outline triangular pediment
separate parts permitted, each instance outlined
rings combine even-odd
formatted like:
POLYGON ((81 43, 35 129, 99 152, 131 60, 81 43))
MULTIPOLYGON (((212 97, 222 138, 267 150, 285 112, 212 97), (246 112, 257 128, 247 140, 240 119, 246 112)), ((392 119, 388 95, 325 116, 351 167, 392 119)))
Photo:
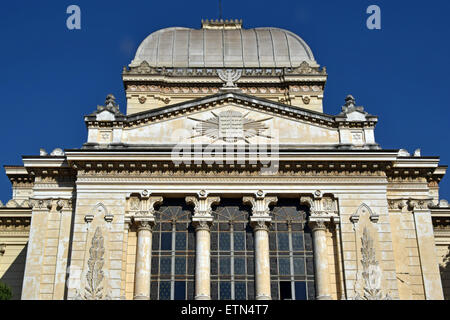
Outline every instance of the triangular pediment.
POLYGON ((332 116, 269 101, 237 93, 225 93, 171 106, 127 116, 122 135, 122 143, 127 145, 166 144, 177 144, 181 143, 194 144, 240 143, 247 144, 262 143, 316 145, 334 145, 339 143, 339 134, 332 116))

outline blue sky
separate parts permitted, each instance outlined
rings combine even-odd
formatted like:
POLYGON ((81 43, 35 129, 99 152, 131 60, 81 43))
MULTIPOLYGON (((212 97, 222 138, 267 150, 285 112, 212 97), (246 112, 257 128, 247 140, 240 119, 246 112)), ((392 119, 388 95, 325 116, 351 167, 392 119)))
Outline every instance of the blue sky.
MULTIPOLYGON (((117 97, 121 110, 125 112, 125 95, 121 78, 121 69, 131 61, 139 44, 148 34, 161 28, 175 26, 199 28, 201 19, 218 18, 218 0, 185 1, 59 1, 1 1, 0 8, 1 61, 0 100, 3 120, 0 129, 1 144, 0 165, 21 164, 21 155, 36 155, 41 147, 50 152, 55 148, 79 148, 86 141, 86 132, 83 116, 95 110, 97 105, 103 103, 106 95, 111 92, 117 97), (71 31, 66 28, 66 9, 71 3, 81 7, 81 30, 71 31)), ((318 62, 327 67, 329 77, 325 91, 324 112, 331 114, 338 114, 346 96, 350 92, 368 112, 380 116, 376 131, 376 141, 385 149, 404 148, 413 153, 416 148, 422 148, 422 156, 441 156, 441 164, 450 164, 450 155, 448 126, 450 118, 448 93, 450 68, 449 16, 450 1, 375 1, 353 0, 289 1, 223 0, 223 18, 241 18, 245 28, 270 26, 288 29, 301 36, 310 46, 318 62), (382 29, 373 31, 366 28, 366 8, 373 3, 381 7, 382 29)), ((4 172, 0 177, 0 199, 5 203, 11 196, 10 184, 4 172)), ((441 197, 450 199, 450 174, 441 183, 441 197)))

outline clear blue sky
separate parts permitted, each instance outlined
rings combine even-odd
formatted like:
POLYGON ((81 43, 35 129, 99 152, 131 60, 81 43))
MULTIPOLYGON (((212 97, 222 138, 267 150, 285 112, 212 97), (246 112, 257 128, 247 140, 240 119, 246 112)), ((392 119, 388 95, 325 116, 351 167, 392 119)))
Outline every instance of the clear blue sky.
MULTIPOLYGON (((218 0, 184 1, 62 1, 1 1, 0 8, 1 60, 0 99, 3 120, 0 129, 1 143, 0 165, 21 164, 21 155, 37 155, 41 146, 50 152, 55 148, 78 148, 87 140, 83 116, 94 111, 97 105, 103 103, 106 95, 111 92, 117 97, 122 111, 125 111, 125 97, 121 76, 122 67, 131 61, 139 44, 148 34, 161 28, 175 26, 199 28, 201 19, 218 18, 218 0), (66 8, 73 3, 81 7, 81 31, 71 31, 66 28, 66 8)), ((449 126, 450 22, 450 1, 375 1, 353 0, 289 1, 223 0, 223 18, 242 18, 245 28, 270 26, 288 29, 299 35, 310 45, 318 62, 327 67, 329 77, 325 91, 324 110, 330 114, 338 114, 346 96, 350 92, 368 112, 380 116, 376 132, 376 140, 385 149, 405 148, 412 153, 417 148, 422 148, 422 156, 441 156, 441 164, 450 164, 449 126), (371 31, 366 28, 366 8, 372 4, 380 5, 382 15, 382 31, 371 31)), ((11 187, 6 176, 3 172, 0 176, 0 199, 5 203, 11 196, 11 187)), ((450 199, 450 173, 441 184, 441 197, 450 199)))

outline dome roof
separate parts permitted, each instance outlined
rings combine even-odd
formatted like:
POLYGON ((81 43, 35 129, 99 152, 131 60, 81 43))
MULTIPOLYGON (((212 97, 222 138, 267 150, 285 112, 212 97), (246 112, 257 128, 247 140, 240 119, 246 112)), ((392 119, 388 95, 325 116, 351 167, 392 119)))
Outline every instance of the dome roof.
POLYGON ((151 67, 208 67, 213 68, 228 67, 243 68, 298 67, 304 60, 312 66, 317 66, 312 52, 308 45, 297 35, 289 31, 277 28, 265 28, 243 29, 239 27, 234 29, 222 28, 208 28, 203 25, 203 29, 195 29, 176 27, 161 29, 149 35, 140 45, 130 67, 138 66, 145 60, 151 67))

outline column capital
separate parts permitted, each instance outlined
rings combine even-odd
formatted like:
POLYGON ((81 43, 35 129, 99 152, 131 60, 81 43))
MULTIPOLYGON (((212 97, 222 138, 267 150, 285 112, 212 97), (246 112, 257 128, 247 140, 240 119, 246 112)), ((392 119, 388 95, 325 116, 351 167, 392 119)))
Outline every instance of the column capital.
POLYGON ((251 216, 250 219, 250 225, 253 229, 255 231, 263 230, 265 231, 269 231, 269 228, 272 220, 270 216, 258 217, 251 216))
POLYGON ((265 191, 259 190, 252 196, 244 196, 243 199, 243 203, 246 204, 250 204, 252 208, 252 216, 269 216, 270 218, 270 211, 269 206, 272 204, 276 204, 278 200, 279 199, 275 196, 266 196, 266 195, 265 191))
POLYGON ((195 215, 192 219, 192 224, 194 227, 196 231, 205 230, 209 232, 213 222, 213 218, 212 216, 208 217, 197 217, 195 215))
POLYGON ((310 209, 311 216, 324 217, 331 217, 338 216, 338 207, 337 200, 335 196, 331 194, 324 194, 321 190, 317 190, 312 194, 308 194, 300 196, 300 204, 308 206, 310 209))
POLYGON ((212 212, 211 205, 220 203, 220 197, 216 196, 209 196, 205 190, 200 190, 196 196, 186 196, 185 200, 187 204, 193 205, 194 209, 194 217, 207 217, 211 216, 212 212))
POLYGON ((138 232, 144 230, 152 231, 155 224, 155 219, 152 215, 152 217, 135 217, 134 216, 133 221, 136 225, 138 230, 138 232))
POLYGON ((327 229, 326 223, 330 222, 330 219, 318 219, 310 218, 308 225, 310 227, 313 232, 327 229))
POLYGON ((427 211, 431 209, 428 207, 432 206, 432 199, 414 199, 410 198, 406 201, 407 207, 408 205, 408 210, 413 211, 427 211))

